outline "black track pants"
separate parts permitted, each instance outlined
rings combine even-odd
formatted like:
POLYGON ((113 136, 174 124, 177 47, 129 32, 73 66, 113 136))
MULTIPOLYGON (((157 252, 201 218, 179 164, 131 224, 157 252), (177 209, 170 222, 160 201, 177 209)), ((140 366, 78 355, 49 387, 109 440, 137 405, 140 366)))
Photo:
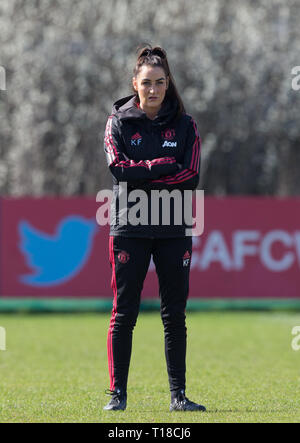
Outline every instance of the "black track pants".
POLYGON ((138 316, 141 293, 152 255, 159 281, 159 293, 161 301, 161 317, 164 325, 165 345, 165 353, 169 380, 170 390, 185 389, 186 355, 186 336, 185 311, 189 288, 189 276, 192 251, 192 237, 161 239, 139 238, 129 238, 118 236, 109 236, 109 257, 112 270, 112 276, 111 285, 114 297, 112 314, 109 327, 107 342, 109 373, 110 377, 110 390, 119 388, 127 390, 127 383, 132 344, 132 333, 138 316))

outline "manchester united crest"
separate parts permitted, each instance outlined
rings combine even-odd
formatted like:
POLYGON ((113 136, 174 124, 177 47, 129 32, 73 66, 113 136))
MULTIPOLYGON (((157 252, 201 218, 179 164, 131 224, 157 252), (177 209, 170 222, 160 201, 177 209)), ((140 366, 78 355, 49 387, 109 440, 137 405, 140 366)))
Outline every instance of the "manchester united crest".
POLYGON ((175 129, 171 129, 170 128, 163 130, 161 134, 164 139, 168 141, 170 141, 174 139, 175 135, 175 129))
POLYGON ((123 264, 128 262, 129 258, 130 258, 129 253, 125 251, 121 251, 118 255, 118 258, 119 262, 123 264))

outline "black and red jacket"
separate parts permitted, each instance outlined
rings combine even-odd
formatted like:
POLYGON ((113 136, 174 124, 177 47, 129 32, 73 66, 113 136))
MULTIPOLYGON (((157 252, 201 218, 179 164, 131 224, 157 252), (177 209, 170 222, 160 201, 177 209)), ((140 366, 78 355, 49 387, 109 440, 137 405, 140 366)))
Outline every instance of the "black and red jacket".
MULTIPOLYGON (((135 94, 121 99, 114 103, 112 113, 109 117, 107 122, 104 139, 104 149, 108 165, 113 177, 113 196, 111 210, 111 220, 110 235, 120 235, 128 237, 140 237, 159 238, 184 237, 186 226, 184 222, 180 225, 176 225, 171 214, 170 225, 163 225, 160 220, 159 225, 151 225, 150 215, 148 225, 120 225, 120 219, 125 214, 119 208, 119 182, 127 182, 127 193, 137 188, 146 191, 148 196, 150 190, 161 190, 166 189, 170 191, 177 189, 183 194, 183 190, 195 190, 199 182, 201 141, 195 121, 189 114, 183 114, 177 119, 177 104, 166 98, 154 120, 149 119, 136 101, 135 94)), ((126 210, 136 204, 128 201, 126 210)), ((149 198, 149 209, 147 213, 151 215, 151 199, 149 198)))

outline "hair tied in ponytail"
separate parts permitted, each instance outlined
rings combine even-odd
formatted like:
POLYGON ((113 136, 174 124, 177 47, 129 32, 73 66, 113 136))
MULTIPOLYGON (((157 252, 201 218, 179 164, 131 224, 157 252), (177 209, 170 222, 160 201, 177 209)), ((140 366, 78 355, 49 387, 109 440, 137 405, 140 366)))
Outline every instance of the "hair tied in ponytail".
POLYGON ((160 58, 164 59, 166 58, 166 54, 164 50, 163 49, 159 47, 154 47, 156 48, 146 48, 141 52, 140 57, 145 57, 153 55, 159 56, 160 58))

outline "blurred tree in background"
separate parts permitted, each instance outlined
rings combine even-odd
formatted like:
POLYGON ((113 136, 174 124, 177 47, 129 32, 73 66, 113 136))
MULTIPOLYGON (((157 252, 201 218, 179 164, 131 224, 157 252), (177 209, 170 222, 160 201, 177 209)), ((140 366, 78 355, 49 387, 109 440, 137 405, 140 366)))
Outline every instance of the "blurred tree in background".
POLYGON ((6 69, 7 91, 0 91, 0 191, 2 195, 95 195, 98 189, 111 187, 111 177, 106 165, 102 147, 105 124, 114 101, 131 93, 130 83, 138 44, 147 42, 164 47, 167 51, 171 68, 188 112, 194 116, 203 140, 200 188, 207 194, 300 195, 300 130, 299 119, 300 91, 291 90, 291 68, 299 65, 300 17, 300 3, 296 0, 254 0, 250 1, 230 0, 142 0, 0 0, 0 65, 6 69))

